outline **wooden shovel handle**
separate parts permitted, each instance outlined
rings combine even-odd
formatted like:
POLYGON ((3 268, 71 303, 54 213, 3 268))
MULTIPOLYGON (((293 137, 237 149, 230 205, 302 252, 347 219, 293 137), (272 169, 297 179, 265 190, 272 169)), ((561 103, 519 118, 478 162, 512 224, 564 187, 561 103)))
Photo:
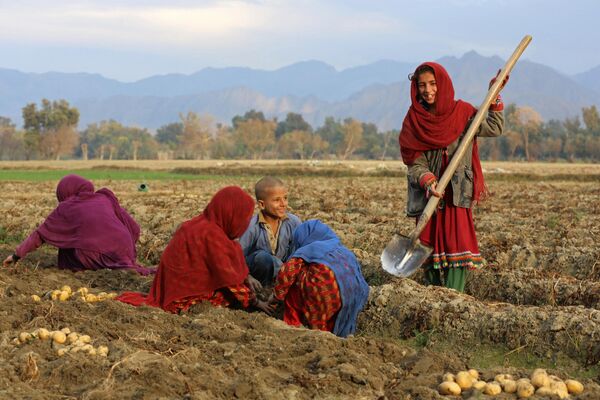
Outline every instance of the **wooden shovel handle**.
MULTIPOLYGON (((519 58, 532 40, 532 36, 526 35, 522 40, 497 76, 495 81, 489 90, 483 102, 480 106, 468 129, 441 178, 437 184, 436 188, 436 192, 443 193, 446 188, 464 155, 470 143, 474 137, 484 117, 487 113, 490 105, 497 97, 501 89, 502 84, 513 68, 519 58)), ((431 196, 415 228, 410 237, 413 241, 417 239, 430 219, 436 209, 440 199, 435 196, 431 196)))

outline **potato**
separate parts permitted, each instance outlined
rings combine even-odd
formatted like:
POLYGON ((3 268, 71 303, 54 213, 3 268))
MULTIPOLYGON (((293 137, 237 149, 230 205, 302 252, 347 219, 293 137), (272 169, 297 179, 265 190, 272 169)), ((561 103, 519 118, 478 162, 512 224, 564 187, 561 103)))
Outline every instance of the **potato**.
POLYGON ((489 382, 491 383, 487 383, 483 391, 486 395, 494 396, 499 394, 503 391, 499 383, 495 382, 489 382))
POLYGON ((576 380, 569 379, 565 381, 566 385, 569 393, 575 394, 579 394, 583 392, 584 388, 583 384, 576 380))
POLYGON ((440 394, 445 395, 460 395, 461 391, 460 387, 457 383, 453 382, 449 382, 445 381, 447 382, 443 382, 438 386, 438 390, 440 394))
POLYGON ((72 346, 70 350, 71 353, 76 353, 80 351, 81 351, 83 346, 72 346))
POLYGON ((21 332, 18 337, 20 342, 23 343, 29 341, 31 338, 32 340, 32 335, 28 332, 21 332))
POLYGON ((63 287, 62 285, 61 291, 66 292, 68 292, 70 295, 72 292, 72 290, 70 286, 66 285, 64 285, 63 287))
POLYGON ((79 336, 76 332, 72 332, 68 334, 67 338, 70 344, 72 344, 76 342, 79 338, 79 336))
POLYGON ((91 342, 91 337, 88 335, 81 335, 79 338, 80 341, 86 344, 91 342))
POLYGON ((554 392, 550 387, 546 386, 542 386, 537 389, 535 393, 538 396, 551 396, 555 393, 554 392))
POLYGON ((499 374, 495 376, 494 380, 499 383, 501 383, 506 380, 513 380, 513 379, 512 375, 508 374, 499 374))
POLYGON ((85 287, 82 287, 78 288, 77 292, 83 295, 86 295, 88 293, 88 289, 85 287))
POLYGON ((522 383, 527 383, 531 384, 531 382, 529 378, 521 378, 516 381, 517 385, 521 384, 522 383))
POLYGON ((96 349, 92 347, 92 348, 88 350, 88 354, 91 356, 93 356, 97 355, 97 351, 96 349))
POLYGON ((33 294, 35 295, 31 295, 31 299, 36 302, 40 302, 41 300, 40 296, 33 294))
POLYGON ((462 390, 471 388, 473 384, 474 378, 466 371, 461 371, 456 374, 455 378, 455 382, 460 386, 462 390))
POLYGON ((84 344, 86 345, 82 346, 81 351, 88 352, 88 353, 93 349, 94 349, 92 345, 90 344, 84 344))
POLYGON ((455 378, 454 374, 450 373, 445 373, 442 378, 442 381, 445 382, 455 382, 455 378))
POLYGON ((66 335, 64 332, 60 331, 56 331, 54 332, 53 333, 52 338, 55 343, 62 344, 66 342, 66 335))
POLYGON ((99 346, 97 349, 98 355, 103 356, 107 356, 109 352, 109 350, 107 346, 99 346))
POLYGON ((547 371, 545 369, 541 368, 538 368, 534 370, 532 374, 533 375, 538 373, 542 373, 547 375, 547 371))
POLYGON ((531 383, 524 381, 522 381, 517 384, 517 394, 518 398, 526 398, 530 397, 535 393, 535 389, 533 385, 531 383))
POLYGON ((477 390, 482 391, 483 391, 487 383, 485 381, 481 381, 479 380, 474 382, 472 387, 477 390))
POLYGON ((517 390, 517 385, 515 381, 510 379, 505 379, 501 384, 503 390, 507 393, 515 393, 517 390))
POLYGON ((85 297, 86 302, 93 303, 93 302, 97 302, 98 300, 97 296, 93 294, 86 294, 85 297))
POLYGON ((66 327, 59 330, 64 333, 66 334, 64 335, 67 335, 71 333, 71 332, 70 328, 66 327))
POLYGON ((65 301, 69 299, 70 297, 70 293, 66 291, 61 291, 58 297, 59 300, 61 301, 65 301))
POLYGON ((118 296, 118 294, 113 292, 112 292, 108 294, 107 297, 109 299, 113 299, 118 296))
POLYGON ((554 394, 559 396, 562 399, 568 397, 569 394, 568 389, 565 383, 561 381, 552 379, 550 384, 550 388, 553 392, 554 394))
POLYGON ((51 293, 51 299, 53 300, 57 300, 61 293, 61 291, 59 290, 53 290, 51 293))
POLYGON ((469 369, 468 372, 475 380, 478 380, 479 378, 479 372, 475 369, 469 369))
POLYGON ((13 345, 20 345, 21 343, 21 342, 18 337, 15 337, 12 341, 13 345))
POLYGON ((57 355, 59 356, 61 356, 65 355, 68 351, 68 349, 66 348, 58 348, 57 351, 57 355))
POLYGON ((548 376, 545 371, 543 372, 534 373, 531 377, 531 382, 533 386, 537 388, 549 386, 550 382, 550 378, 548 376))
POLYGON ((47 329, 43 328, 39 328, 38 333, 38 338, 42 340, 46 340, 50 337, 50 333, 47 329))

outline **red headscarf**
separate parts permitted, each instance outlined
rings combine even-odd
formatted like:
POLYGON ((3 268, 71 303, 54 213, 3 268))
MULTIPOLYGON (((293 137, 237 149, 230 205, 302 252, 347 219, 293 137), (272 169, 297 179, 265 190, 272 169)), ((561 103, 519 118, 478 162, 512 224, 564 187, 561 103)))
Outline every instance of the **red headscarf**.
POLYGON ((216 193, 202 214, 182 224, 178 229, 164 251, 150 292, 147 297, 139 293, 127 292, 118 297, 118 300, 135 305, 145 304, 160 307, 167 311, 176 312, 174 302, 196 296, 200 297, 209 296, 217 289, 242 283, 249 273, 240 244, 235 239, 240 237, 248 226, 254 210, 254 200, 239 187, 231 186, 222 189, 216 193))
MULTIPOLYGON (((446 70, 441 65, 434 62, 426 62, 417 67, 428 66, 434 70, 437 89, 436 96, 436 113, 432 115, 420 102, 418 96, 417 77, 411 81, 411 105, 403 122, 399 138, 403 162, 407 165, 411 165, 424 151, 444 148, 456 141, 465 130, 469 120, 478 111, 470 104, 461 100, 454 100, 455 93, 452 82, 446 70)), ((473 199, 477 202, 485 191, 485 186, 478 151, 476 138, 473 142, 472 165, 474 176, 474 188, 473 199)))

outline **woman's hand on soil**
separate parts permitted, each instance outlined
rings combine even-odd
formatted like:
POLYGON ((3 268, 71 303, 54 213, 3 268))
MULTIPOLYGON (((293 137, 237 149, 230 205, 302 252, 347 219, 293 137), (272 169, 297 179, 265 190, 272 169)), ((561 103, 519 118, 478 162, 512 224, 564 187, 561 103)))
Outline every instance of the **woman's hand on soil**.
POLYGON ((257 300, 255 307, 260 310, 266 313, 267 315, 272 316, 275 311, 275 307, 267 302, 261 300, 257 300))
POLYGON ((249 274, 246 279, 246 283, 248 287, 250 287, 251 290, 256 293, 262 290, 262 284, 256 279, 249 274))
POLYGON ((13 255, 9 255, 3 262, 3 267, 8 267, 10 264, 15 262, 13 255))

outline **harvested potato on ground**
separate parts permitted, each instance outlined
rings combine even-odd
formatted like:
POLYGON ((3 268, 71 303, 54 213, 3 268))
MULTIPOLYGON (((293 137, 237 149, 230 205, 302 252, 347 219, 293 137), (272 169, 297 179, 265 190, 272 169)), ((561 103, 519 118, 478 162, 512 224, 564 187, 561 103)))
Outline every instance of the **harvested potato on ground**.
POLYGON ((579 394, 583 392, 584 388, 583 384, 580 382, 576 380, 569 379, 565 381, 566 385, 569 393, 575 394, 579 394))
POLYGON ((79 336, 76 332, 72 332, 68 334, 67 338, 70 344, 72 344, 76 342, 79 338, 79 336))
POLYGON ((527 398, 531 396, 535 393, 535 389, 533 385, 530 383, 526 381, 522 381, 517 384, 517 394, 518 398, 527 398))
POLYGON ((88 335, 81 335, 80 337, 79 335, 79 340, 84 343, 86 344, 91 342, 91 337, 88 335))
POLYGON ((61 344, 65 343, 66 339, 67 338, 65 333, 61 331, 55 331, 54 333, 53 331, 52 338, 55 343, 57 343, 61 344))
POLYGON ((97 350, 98 354, 98 355, 103 356, 107 356, 109 351, 108 347, 106 346, 99 346, 97 350))
POLYGON ((507 393, 515 393, 517 389, 517 385, 515 381, 510 379, 505 379, 501 384, 503 390, 507 393))
POLYGON ((66 285, 64 285, 63 287, 62 285, 61 291, 66 292, 68 292, 70 295, 72 292, 72 290, 70 286, 66 285))
POLYGON ((474 379, 469 372, 465 371, 461 371, 456 374, 455 378, 455 382, 460 386, 462 390, 468 389, 472 387, 474 379))
POLYGON ((38 333, 38 338, 42 340, 46 340, 50 337, 50 333, 47 329, 43 328, 39 328, 38 333))
POLYGON ((487 383, 485 381, 481 381, 477 380, 479 381, 474 382, 472 387, 477 390, 482 391, 483 391, 487 383))
POLYGON ((443 395, 460 395, 461 391, 460 387, 457 383, 453 382, 449 382, 445 381, 447 382, 442 382, 438 387, 439 393, 443 395))
POLYGON ((484 393, 488 395, 493 396, 500 394, 502 391, 502 389, 499 383, 495 382, 489 382, 491 383, 487 383, 484 389, 484 393))
POLYGON ((534 372, 531 377, 531 382, 535 388, 545 387, 549 386, 550 382, 550 379, 544 369, 543 372, 534 372))
POLYGON ((69 299, 70 297, 70 293, 66 291, 61 291, 58 297, 59 300, 61 301, 65 301, 69 299))
POLYGON ((475 369, 469 369, 468 372, 475 380, 478 380, 479 378, 479 372, 475 369))
POLYGON ((450 373, 445 373, 442 378, 442 381, 445 382, 454 382, 455 380, 455 378, 454 374, 450 373))
POLYGON ((32 339, 32 335, 28 332, 21 332, 18 336, 19 341, 22 343, 24 343, 31 339, 32 339))
POLYGON ((41 300, 40 296, 33 294, 35 295, 31 295, 31 299, 36 302, 40 302, 41 300))

